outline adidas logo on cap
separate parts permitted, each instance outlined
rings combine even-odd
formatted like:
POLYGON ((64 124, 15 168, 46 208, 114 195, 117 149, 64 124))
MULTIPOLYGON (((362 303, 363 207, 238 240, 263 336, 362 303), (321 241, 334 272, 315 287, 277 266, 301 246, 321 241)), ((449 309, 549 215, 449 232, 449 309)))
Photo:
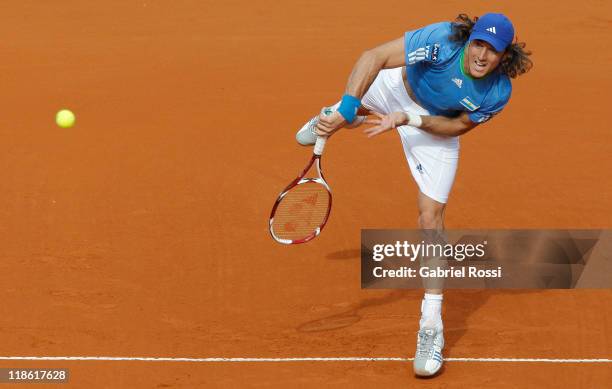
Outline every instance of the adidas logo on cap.
POLYGON ((488 13, 480 17, 473 26, 473 30, 470 36, 470 40, 480 39, 485 41, 492 45, 498 52, 504 51, 512 43, 514 36, 514 29, 510 20, 505 15, 501 14, 488 13))

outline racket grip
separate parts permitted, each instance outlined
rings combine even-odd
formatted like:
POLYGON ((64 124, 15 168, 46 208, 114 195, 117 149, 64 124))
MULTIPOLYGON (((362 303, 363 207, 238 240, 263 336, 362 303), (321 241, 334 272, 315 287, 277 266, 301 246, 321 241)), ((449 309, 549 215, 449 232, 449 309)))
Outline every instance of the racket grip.
MULTIPOLYGON (((314 154, 320 156, 321 156, 325 146, 328 137, 326 136, 317 136, 317 139, 314 148, 314 154)), ((324 107, 321 109, 321 113, 327 116, 331 115, 333 112, 331 108, 332 107, 324 107)))
POLYGON ((318 156, 322 155, 327 139, 327 136, 317 136, 316 142, 313 150, 314 154, 318 156))

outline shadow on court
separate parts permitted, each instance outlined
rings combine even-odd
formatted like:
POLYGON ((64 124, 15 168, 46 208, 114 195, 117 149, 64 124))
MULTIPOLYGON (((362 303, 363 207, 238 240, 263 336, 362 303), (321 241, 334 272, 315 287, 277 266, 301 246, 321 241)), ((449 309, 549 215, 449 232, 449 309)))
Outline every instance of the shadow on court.
POLYGON ((348 249, 344 250, 341 250, 330 253, 326 255, 326 259, 337 260, 360 259, 361 253, 360 249, 348 249))
MULTIPOLYGON (((476 289, 447 289, 444 295, 444 314, 443 318, 445 326, 445 355, 452 355, 452 350, 455 345, 470 329, 468 322, 470 317, 481 309, 492 296, 503 294, 508 295, 523 295, 527 293, 537 293, 539 290, 516 290, 476 289)), ((421 298, 421 290, 409 289, 390 290, 384 296, 373 298, 366 298, 348 307, 342 312, 326 316, 300 324, 297 328, 298 332, 310 333, 343 329, 358 323, 367 309, 377 306, 394 303, 403 299, 410 300, 411 304, 409 308, 414 310, 413 315, 417 321, 419 316, 419 302, 421 298), (417 297, 415 302, 415 291, 417 297)), ((329 253, 326 258, 330 260, 359 260, 361 255, 361 249, 347 249, 329 253)), ((395 314, 401 312, 389 312, 395 314)), ((414 323, 415 329, 418 324, 414 323)))
POLYGON ((344 328, 352 325, 360 321, 362 311, 374 306, 378 306, 391 303, 406 298, 413 297, 413 291, 395 290, 381 297, 371 298, 364 299, 348 308, 343 312, 338 314, 330 315, 312 321, 306 322, 298 326, 297 330, 301 332, 315 332, 333 330, 344 328))

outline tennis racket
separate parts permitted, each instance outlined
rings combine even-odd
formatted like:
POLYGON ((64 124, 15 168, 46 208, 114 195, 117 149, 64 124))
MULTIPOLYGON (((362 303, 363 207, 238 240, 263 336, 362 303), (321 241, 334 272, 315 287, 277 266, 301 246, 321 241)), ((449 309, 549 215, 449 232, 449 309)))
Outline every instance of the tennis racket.
POLYGON ((270 214, 269 227, 270 233, 273 239, 282 244, 298 244, 307 242, 318 236, 326 224, 330 214, 332 202, 331 190, 324 178, 321 168, 321 157, 327 138, 318 135, 314 148, 312 157, 300 175, 295 179, 281 192, 274 205, 270 214), (316 167, 317 177, 305 177, 314 164, 316 167))

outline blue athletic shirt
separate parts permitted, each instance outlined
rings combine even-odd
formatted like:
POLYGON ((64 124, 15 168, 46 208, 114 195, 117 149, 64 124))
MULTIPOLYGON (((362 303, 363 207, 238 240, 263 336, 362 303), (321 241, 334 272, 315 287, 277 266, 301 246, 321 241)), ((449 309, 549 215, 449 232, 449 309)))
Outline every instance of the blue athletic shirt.
POLYGON ((465 111, 469 113, 469 117, 472 122, 479 123, 485 122, 504 108, 510 98, 512 89, 509 77, 501 72, 495 71, 480 79, 473 78, 464 72, 463 65, 463 55, 466 44, 448 41, 452 31, 450 22, 443 22, 430 25, 423 28, 405 33, 405 50, 406 70, 408 81, 419 103, 433 115, 439 115, 449 117, 455 117, 465 111))

